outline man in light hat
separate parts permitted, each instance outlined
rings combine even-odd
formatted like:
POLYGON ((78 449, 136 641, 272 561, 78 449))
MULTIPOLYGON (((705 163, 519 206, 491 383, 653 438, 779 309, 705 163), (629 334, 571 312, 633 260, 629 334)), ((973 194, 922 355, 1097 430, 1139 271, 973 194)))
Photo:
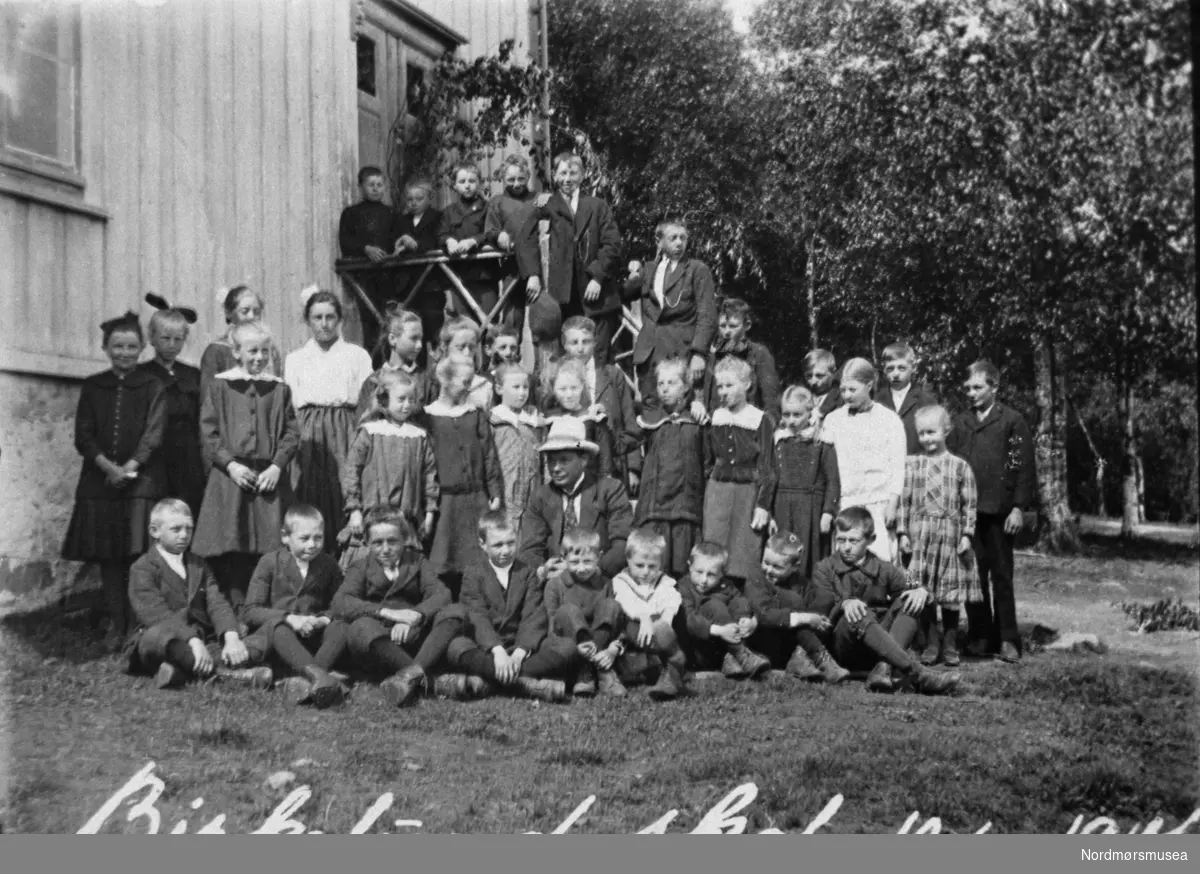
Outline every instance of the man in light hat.
POLYGON ((585 423, 571 417, 561 417, 552 422, 547 439, 538 449, 545 456, 551 483, 540 486, 532 495, 522 518, 519 559, 530 566, 539 567, 538 576, 543 581, 566 569, 561 557, 561 542, 565 532, 577 527, 598 532, 601 539, 600 570, 610 578, 624 569, 626 540, 632 529, 633 511, 624 485, 612 477, 596 477, 586 472, 588 457, 599 452, 597 444, 586 439, 585 423))

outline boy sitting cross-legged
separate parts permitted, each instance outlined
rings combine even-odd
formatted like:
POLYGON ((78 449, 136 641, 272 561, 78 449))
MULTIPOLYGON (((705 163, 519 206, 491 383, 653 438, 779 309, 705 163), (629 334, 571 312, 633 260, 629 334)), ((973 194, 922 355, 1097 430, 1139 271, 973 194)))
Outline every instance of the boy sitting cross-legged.
POLYGON ((768 538, 759 569, 746 580, 746 595, 756 615, 758 626, 751 643, 775 664, 783 665, 786 673, 798 679, 839 683, 851 674, 835 662, 826 649, 832 627, 825 614, 828 610, 828 595, 824 600, 814 597, 813 587, 802 571, 803 543, 795 533, 780 531, 768 538))
POLYGON ((131 606, 140 628, 130 641, 130 672, 154 671, 158 688, 179 687, 189 676, 204 677, 212 676, 248 682, 256 688, 270 688, 274 676, 266 666, 248 667, 263 662, 270 645, 261 633, 242 640, 234 613, 205 561, 187 550, 194 530, 192 512, 182 500, 170 498, 159 501, 151 511, 149 533, 155 545, 132 565, 129 577, 129 595, 131 606), (210 636, 221 641, 220 655, 214 658, 205 643, 210 636))
POLYGON ((835 519, 836 536, 834 554, 820 563, 813 574, 814 597, 820 607, 827 611, 833 628, 832 653, 839 664, 852 668, 873 665, 867 680, 868 690, 889 693, 908 685, 924 694, 939 695, 952 693, 960 678, 958 673, 939 673, 925 668, 907 652, 918 626, 917 619, 929 598, 925 588, 910 588, 904 571, 870 553, 868 547, 875 535, 874 521, 866 507, 853 506, 842 510, 835 519), (893 669, 902 675, 898 684, 891 679, 893 669))
POLYGON ((370 556, 351 565, 333 601, 332 617, 349 622, 348 645, 352 660, 366 667, 386 672, 389 676, 380 685, 388 702, 399 707, 413 700, 416 693, 427 684, 430 672, 441 662, 451 641, 461 634, 465 618, 463 607, 451 604, 451 592, 416 546, 412 531, 402 514, 387 507, 370 511, 363 525, 370 556))
POLYGON ((630 534, 626 549, 628 567, 614 578, 613 587, 615 598, 626 618, 622 644, 626 650, 656 655, 664 664, 656 683, 647 693, 653 700, 671 700, 684 691, 684 673, 686 669, 686 658, 672 625, 681 605, 681 598, 673 579, 662 571, 666 543, 663 536, 649 529, 640 529, 630 534))
POLYGON ((694 666, 701 670, 719 669, 729 678, 755 678, 770 670, 772 662, 747 646, 746 642, 759 626, 749 602, 732 582, 724 577, 729 555, 725 547, 703 540, 691 549, 688 575, 678 585, 688 633, 687 648, 694 666))
POLYGON ((618 640, 623 616, 614 598, 612 581, 600 571, 599 558, 601 539, 597 532, 576 527, 566 531, 562 541, 562 567, 546 583, 544 595, 545 612, 549 619, 552 640, 562 641, 554 646, 574 650, 583 663, 576 675, 571 694, 577 697, 590 697, 597 693, 620 696, 626 691, 615 674, 614 663, 622 650, 618 640))
POLYGON ((328 616, 331 603, 344 577, 336 560, 324 551, 324 520, 319 510, 307 504, 293 504, 285 514, 281 538, 284 546, 260 558, 250 582, 243 615, 251 629, 261 629, 270 641, 273 654, 294 673, 284 681, 285 696, 289 704, 312 703, 320 709, 331 706, 343 700, 345 691, 340 681, 329 672, 347 648, 347 623, 328 616))
POLYGON ((463 634, 450 644, 447 658, 452 667, 469 675, 449 674, 438 679, 437 692, 451 698, 486 695, 496 692, 496 687, 531 698, 555 702, 566 699, 565 683, 560 678, 570 667, 575 657, 574 648, 566 641, 547 636, 548 621, 543 602, 542 584, 538 581, 535 569, 516 559, 517 532, 506 511, 496 509, 482 515, 476 528, 484 557, 466 568, 460 598, 468 619, 463 634))

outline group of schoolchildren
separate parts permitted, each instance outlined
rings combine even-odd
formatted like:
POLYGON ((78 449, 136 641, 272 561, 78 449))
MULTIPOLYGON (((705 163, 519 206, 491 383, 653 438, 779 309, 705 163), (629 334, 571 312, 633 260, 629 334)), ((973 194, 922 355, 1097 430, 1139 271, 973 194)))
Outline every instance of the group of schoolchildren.
MULTIPOLYGON (((816 349, 805 358, 805 384, 782 388, 770 352, 747 336, 752 317, 745 301, 716 298, 711 271, 687 253, 687 227, 677 220, 659 225, 657 258, 616 281, 618 233, 604 202, 579 194, 579 158, 566 154, 555 160, 556 194, 534 199, 505 192, 526 209, 477 204, 478 170, 455 172, 461 202, 441 217, 443 251, 461 254, 467 239, 516 250, 527 307, 549 293, 561 325, 560 343, 532 374, 520 365, 521 313, 482 334, 476 321, 447 312, 429 351, 419 311, 389 307, 377 369, 367 351, 341 338, 342 306, 337 294, 309 289, 301 295, 311 339, 281 362, 256 292, 244 286, 221 291, 229 331, 206 349, 198 370, 176 360, 197 314, 150 295, 152 360, 138 364, 146 341, 135 313, 103 323, 103 343, 113 368, 84 381, 76 425, 76 447, 85 459, 63 557, 99 563, 111 621, 109 643, 163 688, 214 675, 270 688, 278 675, 288 702, 325 708, 344 700, 352 677, 376 679, 389 703, 405 706, 427 693, 460 700, 504 693, 545 700, 625 694, 627 684, 645 682, 652 700, 672 700, 687 690, 689 672, 715 670, 733 678, 756 678, 776 667, 797 679, 837 683, 862 670, 871 690, 948 694, 961 677, 930 666, 960 664, 959 613, 966 606, 971 654, 1020 659, 1012 581, 1012 540, 1033 500, 1032 444, 1021 417, 995 400, 1000 375, 988 361, 971 365, 966 386, 971 409, 955 419, 913 380, 917 354, 904 342, 883 350, 885 387, 866 359, 850 359, 839 371, 831 352, 816 349), (632 352, 638 392, 608 358, 608 295, 641 302, 642 326, 632 352), (525 250, 538 220, 549 222, 549 265, 525 250), (504 216, 481 238, 461 231, 463 212, 490 218, 504 216)), ((374 171, 361 178, 364 199, 342 223, 343 243, 372 223, 382 228, 364 250, 372 260, 421 249, 379 200, 384 180, 374 171)), ((529 171, 518 160, 508 166, 525 188, 529 171)), ((408 231, 431 219, 413 212, 408 231)))

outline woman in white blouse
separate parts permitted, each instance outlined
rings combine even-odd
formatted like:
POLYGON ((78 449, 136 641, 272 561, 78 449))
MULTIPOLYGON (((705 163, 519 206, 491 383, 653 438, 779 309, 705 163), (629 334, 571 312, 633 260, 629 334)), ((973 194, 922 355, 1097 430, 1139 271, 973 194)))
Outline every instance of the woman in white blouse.
POLYGON ((290 387, 301 430, 301 441, 298 454, 299 480, 296 489, 297 500, 317 507, 325 517, 325 552, 336 553, 336 535, 345 523, 340 472, 356 430, 355 411, 362 385, 372 372, 370 355, 366 350, 341 338, 340 332, 343 316, 342 302, 330 291, 307 289, 302 294, 305 318, 312 337, 306 344, 288 355, 284 365, 285 380, 290 387))
POLYGON ((841 394, 844 405, 829 413, 821 424, 821 439, 835 447, 841 484, 840 509, 860 505, 870 512, 875 523, 876 537, 869 549, 883 561, 897 560, 895 525, 904 482, 907 440, 902 420, 895 412, 874 402, 873 397, 877 376, 875 369, 867 359, 855 358, 845 362, 841 377, 841 394))

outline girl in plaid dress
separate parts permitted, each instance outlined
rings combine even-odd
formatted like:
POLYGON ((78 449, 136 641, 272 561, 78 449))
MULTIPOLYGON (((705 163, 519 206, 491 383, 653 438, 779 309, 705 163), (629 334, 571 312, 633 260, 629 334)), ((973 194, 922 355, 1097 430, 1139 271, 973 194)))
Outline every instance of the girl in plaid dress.
POLYGON ((935 664, 939 659, 949 666, 958 665, 957 632, 961 603, 982 601, 982 594, 971 545, 976 523, 977 490, 974 476, 968 462, 947 452, 946 441, 952 424, 948 413, 942 406, 926 406, 918 410, 915 417, 918 441, 925 454, 908 456, 897 530, 901 552, 913 554, 908 571, 911 584, 925 587, 933 597, 921 615, 921 622, 927 643, 921 659, 925 665, 935 664), (943 634, 939 635, 936 613, 941 605, 943 634))

